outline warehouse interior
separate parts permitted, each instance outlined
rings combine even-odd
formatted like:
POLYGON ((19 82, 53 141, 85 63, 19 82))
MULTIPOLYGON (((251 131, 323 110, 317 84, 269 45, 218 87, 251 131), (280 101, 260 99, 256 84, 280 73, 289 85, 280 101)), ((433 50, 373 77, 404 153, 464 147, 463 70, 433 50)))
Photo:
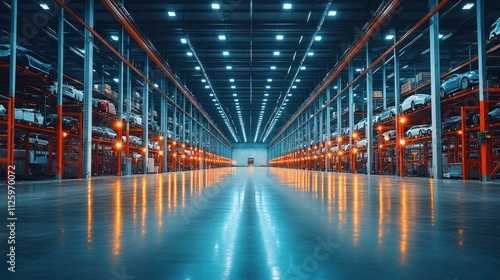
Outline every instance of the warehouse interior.
POLYGON ((27 232, 44 226, 39 213, 47 211, 60 223, 57 229, 40 230, 57 265, 39 270, 36 250, 26 247, 24 278, 36 274, 57 279, 125 279, 125 266, 139 279, 369 279, 371 270, 377 278, 395 278, 399 273, 420 280, 419 268, 435 263, 443 266, 442 272, 435 266, 428 273, 438 279, 460 279, 481 275, 494 280, 494 247, 484 245, 497 239, 493 233, 498 226, 500 193, 496 189, 500 175, 500 1, 474 0, 285 1, 238 0, 203 1, 111 0, 0 0, 0 179, 13 182, 9 172, 14 166, 20 208, 31 224, 21 231, 34 240, 38 234, 27 232), (104 260, 83 276, 80 269, 63 268, 78 263, 59 255, 70 248, 85 255, 80 258, 91 267, 91 259, 103 254, 104 260), (445 254, 434 252, 429 260, 422 260, 426 249, 416 248, 419 241, 427 244, 422 233, 415 233, 417 225, 431 232, 439 225, 433 249, 450 248, 445 254), (158 261, 141 250, 158 251, 178 242, 178 246, 158 261), (330 244, 324 262, 310 256, 317 244, 330 244), (476 214, 486 232, 482 241, 471 216, 476 214), (441 238, 441 234, 460 234, 458 243, 441 238), (47 201, 54 201, 61 211, 47 210, 47 201), (149 277, 140 265, 168 267, 151 269, 149 277), (411 214, 431 221, 409 222, 411 214), (134 253, 146 257, 132 266, 134 253), (380 262, 367 259, 372 252, 380 255, 380 262), (381 244, 391 238, 401 239, 399 244, 381 244), (356 262, 367 263, 367 269, 357 271, 356 262), (71 232, 71 227, 86 227, 85 232, 71 232), (100 215, 95 212, 96 203, 105 209, 100 215), (205 248, 216 242, 216 254, 205 248), (399 256, 394 256, 389 247, 398 247, 399 256), (199 254, 191 253, 197 246, 204 247, 199 254), (111 245, 92 236, 113 240, 111 245), (341 224, 354 227, 344 233, 341 224), (192 245, 183 235, 197 239, 192 245), (377 225, 379 233, 367 233, 377 225), (122 225, 133 220, 131 229, 122 225), (399 218, 402 228, 392 224, 399 218), (459 225, 446 223, 457 218, 459 225), (482 202, 483 210, 473 206, 482 202), (286 248, 281 252, 280 238, 286 248), (253 241, 257 246, 242 245, 253 241))

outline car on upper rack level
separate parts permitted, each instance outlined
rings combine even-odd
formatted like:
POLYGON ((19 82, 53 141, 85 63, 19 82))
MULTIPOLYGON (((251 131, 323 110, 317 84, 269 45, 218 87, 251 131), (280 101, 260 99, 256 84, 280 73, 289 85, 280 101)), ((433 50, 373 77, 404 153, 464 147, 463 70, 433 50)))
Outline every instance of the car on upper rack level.
POLYGON ((39 125, 43 125, 44 123, 44 118, 39 111, 35 110, 36 109, 20 108, 16 108, 15 111, 15 119, 21 121, 30 123, 34 123, 39 125))
MULTIPOLYGON (((50 80, 55 80, 57 76, 57 70, 53 67, 49 61, 42 56, 26 48, 19 46, 17 46, 16 62, 20 67, 35 70, 47 76, 50 80)), ((0 58, 6 60, 10 59, 11 44, 0 44, 0 58)))
MULTIPOLYGON (((74 86, 70 85, 63 85, 63 95, 67 96, 78 101, 83 102, 83 98, 84 96, 83 91, 76 89, 74 86)), ((57 94, 57 82, 50 86, 50 90, 53 94, 57 94)))
POLYGON ((452 74, 448 76, 441 81, 440 92, 441 98, 443 98, 452 95, 452 93, 460 90, 464 90, 468 88, 472 85, 476 85, 479 84, 479 72, 476 70, 471 71, 461 74, 452 74))
POLYGON ((394 106, 390 106, 392 107, 388 107, 381 112, 380 115, 379 122, 381 122, 391 118, 395 116, 396 115, 395 108, 394 106))
POLYGON ((411 96, 410 96, 403 101, 400 106, 400 112, 402 113, 409 110, 414 110, 419 107, 426 105, 426 98, 430 95, 422 94, 415 94, 411 96))
POLYGON ((100 110, 112 115, 116 115, 117 113, 115 107, 113 103, 107 100, 99 100, 98 102, 98 106, 99 110, 100 110))
POLYGON ((417 125, 412 127, 406 132, 406 136, 409 138, 416 137, 420 137, 424 135, 428 135, 432 134, 432 129, 430 125, 417 125))

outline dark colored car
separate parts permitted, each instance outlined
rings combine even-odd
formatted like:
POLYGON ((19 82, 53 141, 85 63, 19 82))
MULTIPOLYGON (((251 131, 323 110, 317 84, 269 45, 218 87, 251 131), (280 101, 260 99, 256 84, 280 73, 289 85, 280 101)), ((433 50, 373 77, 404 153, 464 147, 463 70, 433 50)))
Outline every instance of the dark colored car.
MULTIPOLYGON (((488 113, 488 118, 490 122, 495 122, 499 120, 500 120, 500 107, 493 110, 488 113)), ((473 123, 475 124, 479 124, 480 120, 480 116, 479 114, 475 114, 473 117, 473 123)))
POLYGON ((442 123, 442 130, 450 130, 459 129, 461 126, 461 116, 453 116, 449 118, 442 123))
POLYGON ((102 128, 100 127, 93 126, 92 129, 92 137, 101 138, 105 137, 104 136, 104 132, 102 128))
POLYGON ((447 77, 441 81, 441 85, 440 92, 441 98, 443 98, 450 95, 454 92, 460 90, 464 90, 468 88, 472 85, 479 84, 479 73, 476 69, 476 71, 471 71, 461 74, 453 74, 447 77))
MULTIPOLYGON (((78 130, 78 120, 75 118, 67 116, 63 116, 63 120, 62 125, 63 123, 63 129, 74 131, 78 130)), ((59 115, 55 114, 51 114, 45 118, 46 126, 49 128, 56 128, 57 126, 57 122, 59 118, 59 115)))
MULTIPOLYGON (((30 50, 23 47, 17 46, 17 53, 16 58, 17 64, 21 67, 30 69, 35 70, 44 74, 48 76, 50 80, 55 80, 57 77, 57 70, 51 65, 49 61, 40 55, 30 50)), ((0 44, 0 58, 7 60, 9 60, 11 47, 10 44, 0 44)))

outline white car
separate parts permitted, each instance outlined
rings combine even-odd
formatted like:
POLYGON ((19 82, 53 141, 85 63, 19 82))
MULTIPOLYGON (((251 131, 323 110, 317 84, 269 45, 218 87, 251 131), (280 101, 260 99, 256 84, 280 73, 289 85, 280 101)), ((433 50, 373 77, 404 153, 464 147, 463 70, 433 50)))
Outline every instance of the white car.
POLYGON ((356 147, 359 148, 366 148, 368 143, 367 138, 362 138, 364 139, 360 139, 355 142, 356 147))
MULTIPOLYGON (((83 102, 83 96, 84 96, 82 91, 78 90, 73 86, 69 85, 63 85, 63 95, 67 96, 81 102, 83 102)), ((50 91, 55 94, 57 94, 57 82, 50 86, 50 91)))
POLYGON ((500 34, 500 18, 499 18, 491 25, 492 29, 490 32, 489 39, 491 39, 495 37, 500 34))
POLYGON ((107 127, 101 127, 101 128, 103 132, 103 137, 110 140, 115 141, 116 141, 117 137, 117 133, 112 129, 107 127))
POLYGON ((5 115, 6 114, 6 110, 4 106, 1 104, 0 105, 0 115, 5 115))
POLYGON ((402 113, 409 110, 414 110, 419 107, 424 106, 426 103, 426 98, 430 95, 424 94, 415 94, 405 99, 400 106, 400 112, 402 113))
MULTIPOLYGON (((142 146, 142 139, 136 136, 130 135, 129 136, 129 143, 135 145, 142 146)), ((125 143, 126 143, 126 136, 122 136, 122 142, 125 143)))
POLYGON ((330 151, 335 153, 338 152, 338 145, 333 146, 330 150, 330 151))
MULTIPOLYGON (((29 143, 32 147, 36 148, 40 147, 43 148, 47 148, 49 143, 49 141, 41 138, 36 134, 30 134, 29 137, 29 143)), ((23 141, 25 141, 25 139, 26 135, 23 135, 22 138, 23 141)))
POLYGON ((155 142, 151 140, 149 140, 148 143, 148 149, 155 150, 160 150, 160 146, 159 146, 158 142, 155 142))
POLYGON ((368 119, 364 118, 360 121, 355 125, 354 124, 353 130, 355 131, 359 131, 363 129, 365 129, 365 128, 367 124, 367 120, 368 119))
POLYGON ((432 130, 430 125, 417 125, 412 127, 406 132, 406 136, 409 138, 415 137, 419 136, 420 137, 424 135, 428 135, 432 134, 432 130))
POLYGON ((349 150, 351 146, 349 143, 346 143, 341 146, 341 147, 343 151, 349 151, 349 150))
POLYGON ((21 108, 16 108, 15 111, 15 119, 18 120, 26 122, 35 123, 41 125, 43 125, 44 121, 44 117, 40 114, 40 112, 33 109, 21 108))

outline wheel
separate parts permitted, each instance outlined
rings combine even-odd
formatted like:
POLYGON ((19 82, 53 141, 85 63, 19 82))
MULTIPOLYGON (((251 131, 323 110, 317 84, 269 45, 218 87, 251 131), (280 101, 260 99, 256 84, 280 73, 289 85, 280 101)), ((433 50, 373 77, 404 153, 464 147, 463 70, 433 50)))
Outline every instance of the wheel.
POLYGON ((423 133, 421 129, 419 132, 419 137, 422 137, 423 135, 423 133))
POLYGON ((464 79, 463 77, 460 81, 460 89, 463 90, 467 89, 469 87, 469 83, 468 79, 464 77, 464 79))
POLYGON ((403 113, 402 106, 400 104, 399 108, 400 114, 403 113))
POLYGON ((26 57, 27 56, 19 56, 18 62, 19 66, 23 67, 24 68, 29 68, 28 65, 28 61, 26 57))
POLYGON ((412 138, 412 135, 409 131, 408 136, 408 138, 412 138))
POLYGON ((49 73, 49 78, 50 80, 55 81, 57 78, 57 72, 53 69, 51 69, 49 73))
POLYGON ((390 117, 392 118, 395 117, 395 114, 392 110, 390 113, 390 117))
POLYGON ((427 134, 430 135, 432 134, 432 132, 429 128, 429 130, 427 130, 427 134))
POLYGON ((445 96, 445 91, 442 87, 440 90, 440 94, 441 98, 444 98, 445 96))
POLYGON ((473 118, 473 123, 475 124, 479 124, 480 123, 479 116, 480 115, 474 115, 473 118))
POLYGON ((411 109, 414 110, 415 110, 415 103, 413 100, 411 104, 411 109))

